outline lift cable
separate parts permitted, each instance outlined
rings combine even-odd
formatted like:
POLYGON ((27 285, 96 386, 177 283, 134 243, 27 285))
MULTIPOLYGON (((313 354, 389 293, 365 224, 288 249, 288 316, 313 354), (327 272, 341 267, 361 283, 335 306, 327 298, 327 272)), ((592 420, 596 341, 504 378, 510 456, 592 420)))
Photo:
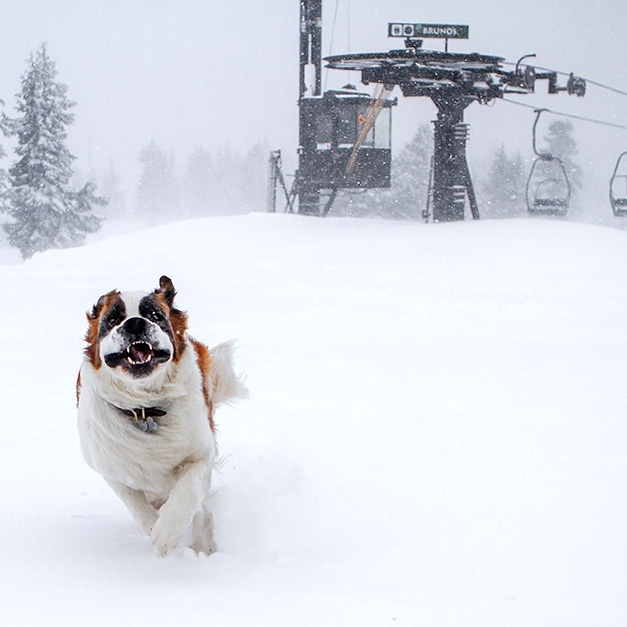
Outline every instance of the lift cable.
MULTIPOLYGON (((566 113, 544 108, 546 112, 556 115, 588 122, 624 130, 627 130, 627 125, 622 125, 614 123, 566 113)), ((520 102, 518 101, 503 97, 502 100, 509 103, 515 104, 519 106, 529 108, 534 110, 538 110, 537 106, 520 102)))
POLYGON ((584 80, 588 83, 607 90, 618 94, 621 95, 627 96, 627 92, 613 87, 609 86, 603 84, 590 79, 582 79, 584 80))
MULTIPOLYGON (((627 96, 627 91, 622 90, 584 77, 579 77, 587 83, 594 85, 600 88, 608 90, 621 95, 627 96)), ((535 69, 548 72, 553 72, 560 75, 565 76, 569 76, 572 74, 570 72, 566 72, 554 70, 549 68, 533 65, 532 67, 535 69)), ((507 61, 503 61, 503 64, 518 66, 520 62, 515 63, 507 61)), ((532 55, 525 55, 528 56, 534 56, 532 55)))
MULTIPOLYGON (((590 79, 584 77, 580 77, 588 83, 592 84, 603 89, 605 89, 621 95, 627 96, 627 91, 621 90, 590 79)), ((555 73, 565 76, 570 76, 570 73, 558 71, 555 73)), ((547 68, 538 67, 536 68, 545 71, 554 71, 547 68)))

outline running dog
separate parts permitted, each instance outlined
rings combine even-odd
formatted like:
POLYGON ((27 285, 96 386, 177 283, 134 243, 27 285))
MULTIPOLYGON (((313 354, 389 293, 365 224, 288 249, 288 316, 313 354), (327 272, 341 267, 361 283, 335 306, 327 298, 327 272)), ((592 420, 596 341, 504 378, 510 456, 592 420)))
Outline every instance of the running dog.
POLYGON ((245 397, 248 391, 232 366, 233 342, 227 342, 210 350, 187 334, 188 315, 174 306, 176 291, 170 278, 162 276, 157 289, 150 293, 112 291, 102 296, 87 315, 86 353, 77 381, 78 427, 83 454, 88 465, 100 474, 121 499, 144 532, 150 536, 158 555, 164 556, 180 547, 190 546, 196 553, 210 554, 216 550, 209 501, 212 469, 216 460, 214 412, 219 404, 232 399, 245 397))

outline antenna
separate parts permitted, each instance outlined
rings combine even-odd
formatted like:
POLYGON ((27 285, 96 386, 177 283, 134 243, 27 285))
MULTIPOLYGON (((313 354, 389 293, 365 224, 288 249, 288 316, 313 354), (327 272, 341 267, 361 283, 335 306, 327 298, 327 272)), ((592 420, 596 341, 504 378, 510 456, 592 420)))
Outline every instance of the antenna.
POLYGON ((308 75, 308 69, 312 68, 314 73, 313 82, 313 92, 309 96, 319 96, 321 92, 321 80, 322 58, 321 53, 322 31, 322 0, 300 0, 300 80, 299 99, 304 97, 309 87, 307 83, 308 75))

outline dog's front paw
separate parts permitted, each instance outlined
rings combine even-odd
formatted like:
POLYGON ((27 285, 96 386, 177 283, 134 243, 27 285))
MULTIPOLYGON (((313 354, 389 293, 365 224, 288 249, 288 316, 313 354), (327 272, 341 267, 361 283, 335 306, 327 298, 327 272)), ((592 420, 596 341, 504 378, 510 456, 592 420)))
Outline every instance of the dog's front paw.
POLYGON ((164 557, 180 546, 182 542, 185 533, 185 529, 181 529, 179 525, 169 523, 166 518, 160 517, 159 518, 152 529, 150 536, 157 553, 160 557, 164 557))

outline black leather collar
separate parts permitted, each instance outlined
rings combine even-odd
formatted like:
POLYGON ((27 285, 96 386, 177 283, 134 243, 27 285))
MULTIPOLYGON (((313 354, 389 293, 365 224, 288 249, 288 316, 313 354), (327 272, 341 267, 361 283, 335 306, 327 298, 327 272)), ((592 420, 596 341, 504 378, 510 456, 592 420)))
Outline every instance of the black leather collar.
POLYGON ((117 407, 118 410, 130 418, 133 425, 140 430, 144 432, 151 433, 157 431, 158 427, 158 423, 154 418, 162 417, 168 413, 166 411, 157 407, 143 407, 128 409, 117 407))

